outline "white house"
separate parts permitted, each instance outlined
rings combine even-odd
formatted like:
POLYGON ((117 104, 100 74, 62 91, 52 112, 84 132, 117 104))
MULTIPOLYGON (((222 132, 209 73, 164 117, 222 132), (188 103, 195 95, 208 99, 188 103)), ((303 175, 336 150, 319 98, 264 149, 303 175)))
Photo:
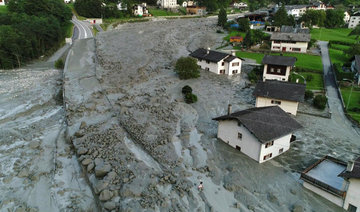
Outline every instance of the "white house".
POLYGON ((360 11, 355 13, 350 17, 350 19, 349 23, 348 28, 355 28, 360 22, 360 11))
POLYGON ((200 48, 190 54, 190 56, 195 58, 197 59, 197 63, 201 68, 202 69, 218 74, 224 74, 228 75, 239 74, 241 73, 241 69, 242 61, 241 59, 235 56, 235 53, 231 54, 227 54, 222 52, 213 51, 209 49, 205 50, 207 49, 200 48))
POLYGON ((305 90, 306 86, 304 84, 285 82, 274 80, 267 80, 264 82, 262 81, 258 82, 253 93, 256 98, 256 103, 255 107, 261 107, 278 105, 282 109, 286 112, 295 115, 297 114, 298 104, 304 101, 305 90))
POLYGON ((347 164, 342 161, 329 156, 325 156, 325 157, 321 159, 302 172, 300 179, 303 180, 303 186, 308 189, 350 212, 360 212, 360 157, 355 160, 356 161, 351 161, 347 164))
POLYGON ((334 7, 330 5, 326 5, 326 4, 320 1, 316 2, 315 1, 312 5, 308 6, 308 9, 319 10, 325 10, 323 11, 330 9, 334 9, 334 7))
POLYGON ((350 15, 349 12, 345 11, 344 14, 344 21, 345 23, 349 23, 350 19, 350 15))
POLYGON ((218 125, 218 132, 217 137, 224 142, 235 148, 260 163, 264 162, 285 152, 290 148, 290 143, 293 138, 292 133, 296 130, 301 128, 302 126, 279 107, 277 106, 263 107, 253 108, 233 113, 231 113, 231 105, 229 105, 228 114, 212 119, 219 122, 218 125))
POLYGON ((117 4, 117 9, 122 11, 127 10, 127 5, 121 2, 117 4))
POLYGON ((305 13, 307 9, 307 5, 285 5, 285 9, 286 9, 288 15, 291 15, 295 17, 295 18, 299 18, 305 13))
POLYGON ((355 73, 355 75, 357 78, 357 84, 360 85, 360 55, 355 55, 351 64, 351 71, 355 73))
POLYGON ((178 4, 177 6, 177 0, 158 0, 157 3, 161 8, 168 9, 173 9, 177 8, 178 4))
POLYGON ((182 3, 182 7, 195 6, 195 2, 193 1, 185 1, 182 3))
POLYGON ((146 3, 141 3, 143 4, 135 4, 133 7, 133 14, 136 16, 144 16, 149 14, 148 9, 147 11, 146 3))
POLYGON ((270 38, 271 42, 271 49, 272 51, 293 52, 302 53, 306 53, 308 47, 308 43, 311 39, 310 34, 304 33, 290 33, 276 32, 272 34, 270 38))
POLYGON ((273 55, 265 55, 262 61, 264 65, 263 76, 263 81, 267 80, 271 80, 288 81, 290 74, 290 72, 294 66, 297 59, 294 57, 283 56, 273 55))
MULTIPOLYGON (((71 2, 71 0, 64 0, 64 4, 65 3, 67 4, 71 2)), ((4 0, 0 0, 0 4, 1 6, 1 2, 4 0)))
POLYGON ((246 8, 249 6, 247 4, 243 2, 237 3, 235 1, 235 4, 234 2, 232 6, 235 8, 241 9, 246 8))

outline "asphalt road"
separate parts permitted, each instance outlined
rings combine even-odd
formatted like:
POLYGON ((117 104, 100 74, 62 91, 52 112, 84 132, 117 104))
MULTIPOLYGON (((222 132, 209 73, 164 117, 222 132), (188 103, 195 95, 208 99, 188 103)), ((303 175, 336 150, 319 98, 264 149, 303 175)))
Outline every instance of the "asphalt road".
POLYGON ((74 17, 73 15, 72 22, 74 23, 75 27, 74 33, 73 40, 82 39, 90 38, 93 37, 92 31, 91 31, 90 27, 90 23, 83 21, 78 20, 75 15, 74 17))
POLYGON ((330 110, 332 114, 332 119, 339 127, 343 127, 345 126, 350 129, 352 129, 358 133, 360 136, 360 133, 352 124, 345 115, 342 106, 342 104, 337 91, 337 88, 334 76, 332 72, 331 65, 328 48, 328 42, 324 41, 319 41, 319 43, 321 50, 321 54, 323 66, 324 75, 326 90, 327 88, 327 94, 330 110))

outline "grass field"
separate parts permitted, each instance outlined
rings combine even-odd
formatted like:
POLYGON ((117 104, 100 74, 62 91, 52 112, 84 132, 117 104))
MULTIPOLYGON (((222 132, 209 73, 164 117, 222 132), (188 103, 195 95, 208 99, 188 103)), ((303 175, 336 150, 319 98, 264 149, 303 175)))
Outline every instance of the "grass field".
POLYGON ((69 22, 66 26, 66 38, 71 38, 73 34, 73 30, 74 24, 71 22, 69 22))
POLYGON ((0 13, 7 13, 7 6, 0 6, 0 13))
POLYGON ((353 89, 352 93, 351 91, 351 87, 343 87, 342 86, 341 91, 345 105, 346 108, 348 106, 347 110, 349 115, 354 119, 360 122, 360 113, 352 112, 350 110, 355 107, 360 108, 360 90, 358 89, 353 89), (350 100, 350 101, 349 101, 349 97, 349 96, 351 92, 350 100), (349 102, 348 104, 348 100, 349 102))
POLYGON ((321 29, 312 29, 311 32, 311 38, 318 40, 327 41, 333 40, 334 41, 342 41, 351 43, 355 43, 356 39, 355 40, 356 36, 348 36, 348 35, 352 30, 353 29, 345 28, 329 29, 323 28, 319 28, 321 29))
POLYGON ((338 63, 343 64, 349 61, 350 59, 350 57, 343 52, 345 51, 329 48, 329 53, 331 60, 332 63, 338 63))
MULTIPOLYGON (((296 61, 295 66, 301 68, 305 68, 315 70, 321 72, 323 70, 321 58, 320 56, 317 56, 305 54, 289 53, 285 53, 282 55, 287 56, 292 56, 297 58, 297 63, 296 61)), ((238 57, 246 58, 255 59, 257 63, 261 64, 262 58, 263 60, 264 54, 262 53, 242 52, 238 52, 236 53, 238 57)), ((270 53, 273 55, 280 55, 280 53, 270 53)))
POLYGON ((302 72, 300 73, 291 75, 291 80, 292 82, 296 82, 296 78, 297 80, 298 78, 300 83, 304 83, 304 79, 301 77, 302 75, 305 79, 309 76, 311 75, 313 79, 309 81, 310 80, 307 80, 306 85, 306 89, 309 90, 322 90, 324 89, 323 78, 323 74, 318 73, 306 72, 302 72), (299 76, 300 74, 301 76, 299 76))
POLYGON ((177 13, 176 13, 169 11, 158 9, 149 9, 149 13, 150 13, 154 16, 178 16, 181 14, 177 13))
POLYGON ((350 47, 350 46, 338 44, 332 44, 330 48, 340 50, 345 51, 351 48, 350 47))

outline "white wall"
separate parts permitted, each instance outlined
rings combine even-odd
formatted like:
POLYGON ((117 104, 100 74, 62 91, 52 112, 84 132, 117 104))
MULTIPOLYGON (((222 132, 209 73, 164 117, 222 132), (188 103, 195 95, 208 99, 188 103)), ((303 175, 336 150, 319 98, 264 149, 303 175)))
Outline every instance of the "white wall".
POLYGON ((349 205, 350 204, 356 207, 357 207, 357 211, 360 212, 360 179, 356 179, 352 178, 353 179, 349 179, 349 186, 347 191, 345 200, 344 205, 344 209, 347 210, 349 205))
POLYGON ((238 70, 238 73, 236 74, 240 74, 241 72, 241 67, 242 63, 241 59, 237 58, 230 63, 226 62, 225 63, 224 60, 222 60, 217 63, 211 62, 207 63, 206 60, 201 60, 197 59, 197 64, 203 69, 209 68, 209 71, 214 73, 216 74, 220 74, 220 70, 225 70, 225 74, 229 75, 233 75, 232 72, 234 70, 238 70), (239 62, 239 66, 232 66, 233 63, 237 63, 235 62, 239 62), (222 65, 222 64, 224 61, 224 65, 222 65))
MULTIPOLYGON (((5 0, 0 0, 0 5, 5 5, 5 0)), ((66 2, 65 1, 65 3, 66 3, 66 2)))
POLYGON ((226 74, 230 75, 234 75, 232 74, 233 70, 237 70, 237 74, 240 74, 241 72, 242 60, 238 58, 237 58, 233 60, 229 63, 226 62, 225 64, 226 66, 226 74), (239 63, 239 66, 233 66, 231 65, 235 63, 239 63))
POLYGON ((161 0, 161 6, 164 8, 176 8, 177 6, 177 0, 161 0))
POLYGON ((276 43, 273 41, 272 40, 271 49, 273 51, 284 51, 283 48, 285 47, 286 49, 285 51, 288 52, 305 53, 306 53, 308 45, 308 42, 304 42, 288 43, 276 43), (294 51, 293 48, 300 48, 300 51, 294 51))
POLYGON ((265 144, 261 144, 260 157, 260 158, 259 162, 261 163, 267 161, 289 150, 290 146, 290 141, 292 134, 288 134, 288 135, 282 137, 278 139, 274 140, 274 144, 273 145, 268 147, 269 148, 265 148, 265 144), (272 153, 272 157, 266 160, 263 160, 263 157, 268 154, 272 153), (283 149, 283 152, 281 153, 279 153, 280 148, 281 149, 283 149))
POLYGON ((308 189, 317 194, 332 202, 337 205, 341 207, 343 206, 343 199, 334 195, 331 194, 327 192, 304 181, 303 186, 308 189))
POLYGON ((271 102, 272 100, 281 101, 281 104, 279 105, 278 106, 286 112, 290 113, 296 116, 298 107, 298 102, 289 101, 285 100, 276 99, 261 97, 257 97, 256 99, 256 103, 255 107, 261 107, 277 105, 278 104, 272 104, 271 102))
POLYGON ((349 23, 348 28, 354 28, 359 24, 360 20, 360 16, 351 16, 350 19, 349 23))
POLYGON ((269 65, 265 64, 264 66, 263 75, 263 81, 268 80, 273 80, 284 81, 288 81, 288 80, 290 73, 290 67, 289 65, 286 69, 286 73, 285 76, 279 75, 267 74, 267 66, 269 65))
POLYGON ((236 146, 240 146, 241 148, 241 152, 242 152, 251 158, 257 161, 259 161, 260 149, 261 143, 242 125, 243 126, 238 126, 238 122, 234 120, 227 120, 225 121, 219 121, 218 130, 218 138, 233 147, 236 148, 236 146), (242 133, 242 138, 241 141, 238 137, 238 133, 242 133))
POLYGON ((211 62, 207 63, 206 60, 201 60, 201 62, 198 58, 197 61, 198 61, 197 64, 202 68, 200 69, 204 69, 209 68, 209 71, 217 74, 221 73, 219 71, 219 70, 225 67, 221 66, 221 62, 220 64, 218 63, 211 62))

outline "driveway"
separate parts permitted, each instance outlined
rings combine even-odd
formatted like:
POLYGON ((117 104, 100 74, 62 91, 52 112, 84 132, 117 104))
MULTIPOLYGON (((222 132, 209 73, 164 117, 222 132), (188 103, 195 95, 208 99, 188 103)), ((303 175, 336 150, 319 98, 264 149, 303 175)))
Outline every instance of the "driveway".
POLYGON ((327 91, 327 95, 329 103, 330 110, 332 114, 332 116, 331 120, 335 122, 335 124, 339 126, 339 128, 346 128, 355 133, 355 132, 359 134, 360 135, 359 129, 352 124, 345 115, 342 106, 342 104, 337 92, 337 88, 335 80, 333 73, 331 69, 331 65, 328 48, 328 42, 324 41, 319 41, 319 45, 321 50, 321 54, 323 66, 324 74, 325 84, 327 91))

